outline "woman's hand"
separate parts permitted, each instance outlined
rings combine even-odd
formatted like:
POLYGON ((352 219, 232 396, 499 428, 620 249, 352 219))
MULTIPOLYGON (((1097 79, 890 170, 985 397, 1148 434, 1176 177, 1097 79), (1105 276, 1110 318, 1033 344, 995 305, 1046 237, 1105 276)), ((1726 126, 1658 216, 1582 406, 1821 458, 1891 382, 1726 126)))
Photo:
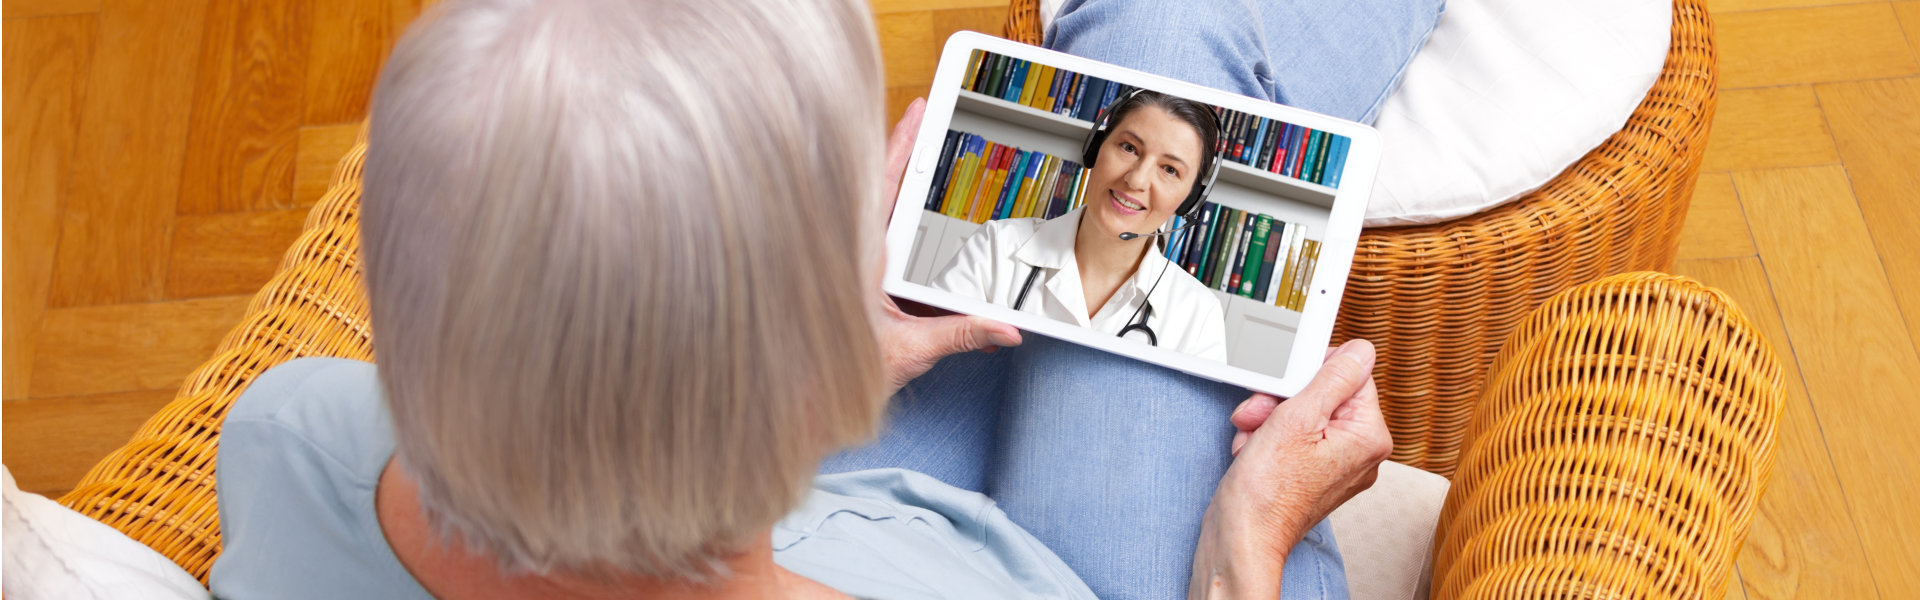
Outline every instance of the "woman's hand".
POLYGON ((1321 370, 1301 393, 1283 402, 1266 395, 1255 395, 1237 408, 1231 419, 1239 431, 1233 444, 1235 459, 1220 483, 1206 513, 1190 586, 1190 598, 1279 598, 1281 570, 1288 552, 1313 526, 1326 518, 1334 509, 1374 483, 1380 463, 1391 453, 1392 443, 1378 404, 1377 390, 1371 376, 1376 352, 1366 340, 1354 340, 1331 352, 1321 370))
MULTIPOLYGON (((955 353, 1020 345, 1021 337, 1017 328, 981 317, 959 315, 936 317, 917 317, 903 312, 893 298, 885 296, 883 303, 884 313, 881 328, 881 340, 891 391, 896 391, 913 379, 923 374, 942 358, 955 353)), ((893 130, 888 143, 882 209, 890 212, 899 189, 925 109, 925 99, 916 99, 907 109, 893 130)))

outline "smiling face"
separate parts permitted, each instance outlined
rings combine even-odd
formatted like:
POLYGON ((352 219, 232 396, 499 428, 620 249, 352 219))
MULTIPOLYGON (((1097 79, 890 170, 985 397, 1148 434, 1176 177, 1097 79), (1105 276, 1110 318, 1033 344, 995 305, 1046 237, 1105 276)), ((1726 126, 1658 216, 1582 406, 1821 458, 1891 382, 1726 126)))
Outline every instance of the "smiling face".
POLYGON ((1081 227, 1092 227, 1105 238, 1114 239, 1123 232, 1146 234, 1162 227, 1170 218, 1196 182, 1205 156, 1201 135, 1194 127, 1159 106, 1146 105, 1130 110, 1105 139, 1089 176, 1086 201, 1087 211, 1081 227))

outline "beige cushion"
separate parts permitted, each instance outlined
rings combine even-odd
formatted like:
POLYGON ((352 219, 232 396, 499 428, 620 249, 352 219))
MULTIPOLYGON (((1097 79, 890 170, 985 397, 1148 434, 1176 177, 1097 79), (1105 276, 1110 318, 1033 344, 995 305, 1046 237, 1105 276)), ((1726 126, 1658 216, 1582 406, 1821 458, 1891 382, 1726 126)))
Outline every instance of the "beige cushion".
POLYGON ((1437 523, 1450 483, 1439 475, 1397 463, 1382 463, 1375 485, 1335 510, 1330 517, 1335 538, 1344 562, 1352 598, 1358 600, 1407 600, 1428 598, 1433 540, 1437 523))

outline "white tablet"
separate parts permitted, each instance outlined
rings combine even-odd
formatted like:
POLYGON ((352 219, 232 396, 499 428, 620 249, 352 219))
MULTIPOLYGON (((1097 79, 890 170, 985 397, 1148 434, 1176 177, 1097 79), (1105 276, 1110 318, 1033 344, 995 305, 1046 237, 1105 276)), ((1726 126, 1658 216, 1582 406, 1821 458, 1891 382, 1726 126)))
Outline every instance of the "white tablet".
POLYGON ((885 290, 895 296, 962 313, 986 316, 1026 330, 1280 396, 1297 394, 1320 366, 1334 323, 1381 150, 1376 130, 1361 124, 975 33, 961 32, 947 41, 888 232, 885 290))

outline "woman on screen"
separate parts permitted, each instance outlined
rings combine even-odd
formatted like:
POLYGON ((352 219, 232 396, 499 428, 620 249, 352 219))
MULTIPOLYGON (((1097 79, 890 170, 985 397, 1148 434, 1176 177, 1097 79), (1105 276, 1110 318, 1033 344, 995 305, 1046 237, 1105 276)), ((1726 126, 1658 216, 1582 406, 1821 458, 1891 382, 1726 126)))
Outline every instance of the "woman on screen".
POLYGON ((1220 131, 1211 108, 1198 102, 1143 89, 1116 101, 1089 135, 1083 162, 1090 166, 1083 207, 1053 219, 1006 219, 990 222, 968 238, 953 259, 930 283, 936 288, 1216 361, 1227 361, 1223 312, 1220 301, 1198 280, 1166 259, 1159 250, 1169 231, 1163 229, 1175 215, 1187 214, 1202 203, 1219 161, 1213 150, 1220 131))

